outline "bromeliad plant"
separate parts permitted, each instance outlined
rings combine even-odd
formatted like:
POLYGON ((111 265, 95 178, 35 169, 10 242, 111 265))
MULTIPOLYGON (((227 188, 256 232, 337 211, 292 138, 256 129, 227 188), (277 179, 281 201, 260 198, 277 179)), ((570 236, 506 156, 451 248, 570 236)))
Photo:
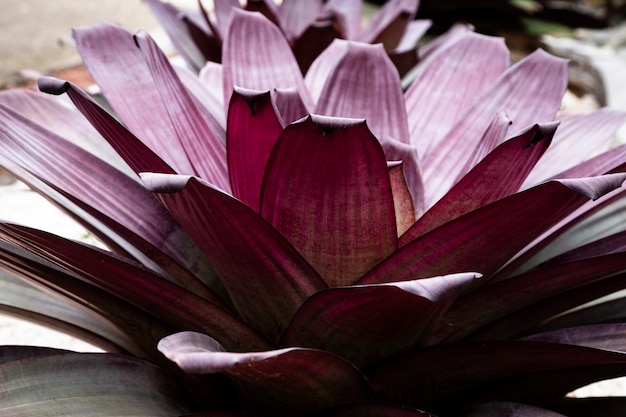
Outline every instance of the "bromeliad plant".
POLYGON ((70 82, 42 77, 39 92, 16 90, 0 92, 0 164, 82 223, 106 245, 107 250, 6 221, 0 223, 1 302, 4 311, 58 327, 102 347, 107 353, 83 354, 52 349, 11 346, 1 347, 0 405, 3 415, 204 416, 504 416, 609 415, 624 404, 622 398, 576 399, 565 395, 581 385, 626 374, 623 280, 626 264, 623 211, 626 146, 611 143, 626 114, 608 109, 578 116, 558 113, 567 82, 567 62, 539 50, 513 65, 502 39, 485 36, 459 25, 423 48, 414 81, 403 91, 399 74, 382 45, 336 39, 317 57, 303 77, 284 32, 260 13, 234 9, 223 35, 221 64, 199 74, 173 66, 145 31, 133 35, 122 27, 104 23, 74 30, 77 47, 107 102, 105 107, 70 82))

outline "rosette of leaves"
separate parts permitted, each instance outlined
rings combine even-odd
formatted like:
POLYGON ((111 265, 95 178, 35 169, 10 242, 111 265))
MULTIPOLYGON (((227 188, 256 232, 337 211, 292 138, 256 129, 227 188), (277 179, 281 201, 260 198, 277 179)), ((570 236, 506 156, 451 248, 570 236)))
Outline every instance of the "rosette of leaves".
POLYGON ((279 6, 272 0, 252 0, 241 2, 237 0, 215 0, 211 10, 207 10, 199 0, 197 10, 185 10, 167 1, 147 0, 148 5, 169 36, 176 50, 190 68, 199 71, 204 68, 206 61, 221 63, 223 43, 232 10, 258 11, 277 26, 289 44, 302 73, 306 72, 315 58, 337 38, 366 43, 381 43, 402 75, 417 63, 417 43, 433 24, 430 19, 416 19, 419 4, 419 0, 392 0, 377 8, 362 0, 309 0, 305 1, 291 0, 282 1, 279 6))
POLYGON ((101 347, 108 353, 90 354, 15 346, 2 347, 0 375, 0 409, 4 415, 201 416, 287 415, 354 416, 532 416, 585 415, 608 416, 623 405, 622 398, 574 399, 565 395, 581 385, 626 374, 622 291, 626 266, 623 213, 626 146, 613 142, 626 114, 606 108, 578 116, 558 112, 568 79, 567 61, 538 50, 513 65, 503 39, 478 34, 461 24, 427 45, 415 79, 404 91, 398 71, 382 45, 336 39, 317 57, 303 77, 285 34, 261 13, 234 9, 224 33, 221 65, 210 64, 197 76, 187 68, 173 66, 148 34, 105 23, 74 30, 77 47, 113 112, 108 111, 73 83, 51 78, 40 79, 40 92, 17 90, 0 92, 0 164, 87 227, 106 245, 104 249, 10 222, 0 222, 1 305, 3 311, 61 328, 101 347))

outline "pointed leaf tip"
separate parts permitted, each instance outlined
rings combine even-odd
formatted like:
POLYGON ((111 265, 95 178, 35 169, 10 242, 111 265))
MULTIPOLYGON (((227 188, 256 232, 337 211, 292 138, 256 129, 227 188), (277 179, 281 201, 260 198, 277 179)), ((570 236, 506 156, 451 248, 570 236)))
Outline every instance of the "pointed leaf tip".
POLYGON ((45 93, 56 95, 60 95, 65 93, 70 87, 69 82, 50 76, 46 76, 38 78, 38 86, 39 90, 45 93))

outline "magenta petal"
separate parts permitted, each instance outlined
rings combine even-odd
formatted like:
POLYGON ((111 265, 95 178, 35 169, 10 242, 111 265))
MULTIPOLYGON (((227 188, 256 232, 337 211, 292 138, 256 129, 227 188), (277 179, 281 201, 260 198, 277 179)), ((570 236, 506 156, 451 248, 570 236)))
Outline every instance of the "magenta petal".
POLYGON ((266 166, 271 150, 283 129, 277 117, 269 92, 246 91, 236 88, 232 96, 228 111, 227 150, 230 179, 233 195, 258 212, 260 205, 261 187, 266 166))
POLYGON ((164 103, 147 66, 129 31, 119 26, 105 23, 73 29, 78 50, 87 68, 115 112, 130 131, 167 162, 176 172, 189 173, 193 171, 169 119, 164 103))
POLYGON ((74 84, 50 77, 39 78, 39 87, 42 91, 54 94, 67 93, 73 103, 107 141, 136 173, 147 171, 166 173, 176 173, 164 161, 130 132, 93 99, 74 84))
POLYGON ((526 177, 547 149, 554 133, 557 129, 558 121, 534 126, 522 134, 505 142, 494 150, 475 167, 430 209, 426 212, 406 234, 401 237, 399 244, 403 245, 431 230, 443 224, 499 199, 517 192, 526 177))
POLYGON ((459 178, 468 171, 467 159, 472 153, 493 119, 494 115, 504 110, 512 121, 511 133, 516 134, 538 121, 545 122, 553 119, 560 105, 563 94, 567 86, 568 76, 567 61, 553 56, 541 50, 537 50, 513 66, 503 74, 496 83, 492 85, 471 109, 464 114, 459 121, 423 161, 424 180, 427 187, 427 206, 431 205, 444 195, 459 178))
POLYGON ((198 179, 182 176, 159 174, 141 174, 146 187, 154 192, 205 253, 231 297, 239 313, 269 339, 277 340, 286 328, 292 317, 303 302, 312 294, 327 287, 318 275, 285 238, 255 212, 241 202, 198 179))
POLYGON ((362 120, 310 116, 301 122, 288 126, 278 140, 268 162, 262 190, 261 214, 279 230, 313 266, 330 286, 350 285, 376 264, 395 251, 397 240, 393 200, 387 165, 381 146, 362 120))
POLYGON ((249 12, 233 9, 229 29, 224 40, 223 68, 224 72, 224 89, 225 103, 228 103, 235 86, 253 90, 264 91, 271 90, 275 88, 295 88, 300 94, 307 108, 313 107, 311 98, 304 84, 303 78, 298 65, 289 45, 280 29, 258 12, 249 12))
MULTIPOLYGON (((197 105, 197 101, 186 89, 171 66, 167 58, 158 46, 146 32, 140 32, 134 37, 150 69, 158 90, 163 100, 169 118, 194 170, 192 172, 218 187, 229 192, 228 171, 226 163, 226 151, 217 134, 206 121, 204 117, 211 117, 208 112, 202 113, 203 107, 197 105)), ((220 125, 216 122, 212 125, 216 127, 220 125)), ((187 174, 191 172, 181 172, 187 174)))
POLYGON ((381 46, 336 40, 328 50, 337 50, 343 53, 328 75, 324 87, 319 96, 316 108, 316 113, 329 116, 342 117, 364 118, 374 135, 381 140, 390 138, 409 144, 408 124, 403 93, 398 72, 381 46), (355 68, 363 68, 359 75, 355 78, 355 68))
POLYGON ((405 280, 464 271, 475 271, 484 275, 483 284, 500 268, 536 238, 578 208, 591 199, 595 199, 621 186, 626 178, 626 174, 610 174, 605 176, 570 180, 552 181, 496 201, 449 222, 414 240, 402 248, 362 279, 359 283, 365 284, 405 280), (494 252, 494 246, 499 250, 494 252))
POLYGON ((409 116, 411 143, 417 147, 423 160, 435 148, 439 142, 455 125, 459 119, 509 66, 510 56, 503 39, 478 34, 471 32, 463 32, 461 37, 443 52, 424 64, 424 70, 408 89, 405 94, 407 112, 409 116))
POLYGON ((286 410, 297 415, 370 400, 371 392, 368 384, 363 376, 355 367, 339 357, 327 352, 300 348, 291 348, 258 352, 249 352, 241 353, 227 352, 213 339, 205 335, 191 332, 183 332, 164 337, 157 347, 162 353, 185 371, 191 373, 206 373, 223 372, 237 381, 245 400, 254 403, 255 408, 260 408, 272 415, 280 414, 286 410))
POLYGON ((355 286, 334 288, 316 293, 302 306, 294 318, 280 344, 286 346, 300 346, 321 349, 335 353, 360 367, 397 353, 422 344, 442 311, 442 305, 447 305, 471 282, 476 278, 478 274, 466 273, 452 276, 430 278, 421 280, 368 286, 355 286))

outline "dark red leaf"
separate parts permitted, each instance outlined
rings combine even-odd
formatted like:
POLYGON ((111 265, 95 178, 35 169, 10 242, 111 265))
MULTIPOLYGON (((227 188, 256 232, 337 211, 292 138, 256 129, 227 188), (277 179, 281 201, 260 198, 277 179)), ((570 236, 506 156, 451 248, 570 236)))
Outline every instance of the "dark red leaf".
POLYGON ((380 144, 361 120, 312 116, 285 129, 276 144, 268 162, 262 192, 261 214, 280 231, 311 264, 331 287, 349 285, 396 249, 397 237, 393 200, 387 165, 380 144))
POLYGON ((153 191, 189 233, 206 255, 226 288, 239 314, 267 338, 277 341, 287 327, 293 315, 304 301, 314 293, 326 287, 321 278, 284 237, 257 213, 241 202, 200 180, 192 177, 158 174, 143 174, 143 178, 147 188, 153 191))

